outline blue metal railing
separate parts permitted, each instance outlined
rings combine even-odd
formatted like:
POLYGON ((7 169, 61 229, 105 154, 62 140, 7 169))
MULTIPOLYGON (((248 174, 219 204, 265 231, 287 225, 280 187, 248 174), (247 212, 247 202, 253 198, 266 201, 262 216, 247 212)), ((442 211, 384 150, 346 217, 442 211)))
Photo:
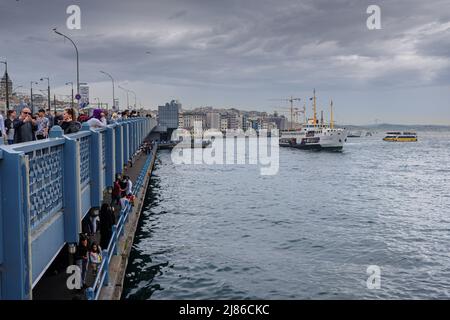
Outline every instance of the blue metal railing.
MULTIPOLYGON (((126 225, 128 221, 129 215, 132 211, 132 207, 130 203, 122 210, 121 210, 117 224, 113 226, 113 232, 107 249, 102 251, 102 261, 97 271, 96 277, 91 287, 86 289, 86 298, 89 300, 98 300, 102 287, 109 284, 109 267, 112 257, 118 254, 118 244, 120 239, 124 234, 126 225)), ((144 184, 146 175, 156 156, 157 146, 152 149, 152 153, 148 157, 140 173, 133 186, 133 194, 137 195, 141 190, 144 184)))
POLYGON ((80 132, 74 134, 64 135, 61 128, 56 126, 51 130, 49 139, 11 145, 0 145, 0 299, 27 299, 31 297, 31 289, 37 282, 55 255, 66 242, 77 242, 80 230, 80 221, 90 208, 100 206, 105 188, 113 186, 115 173, 121 173, 130 156, 156 125, 155 120, 148 118, 135 118, 121 121, 98 130, 92 130, 84 123, 80 132))

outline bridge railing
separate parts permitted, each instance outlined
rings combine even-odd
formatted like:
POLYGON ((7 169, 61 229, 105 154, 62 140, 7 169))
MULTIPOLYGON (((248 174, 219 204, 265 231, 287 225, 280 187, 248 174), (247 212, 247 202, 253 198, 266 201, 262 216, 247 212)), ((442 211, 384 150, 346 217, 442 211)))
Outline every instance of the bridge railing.
POLYGON ((144 139, 156 124, 153 118, 134 118, 121 121, 101 129, 90 129, 87 123, 83 124, 81 131, 74 134, 64 135, 62 129, 56 125, 51 131, 48 139, 12 145, 0 145, 0 299, 31 299, 31 291, 55 256, 66 243, 76 243, 81 229, 81 220, 92 207, 99 207, 103 199, 103 193, 107 187, 112 187, 115 174, 121 173, 131 154, 135 152, 144 139))

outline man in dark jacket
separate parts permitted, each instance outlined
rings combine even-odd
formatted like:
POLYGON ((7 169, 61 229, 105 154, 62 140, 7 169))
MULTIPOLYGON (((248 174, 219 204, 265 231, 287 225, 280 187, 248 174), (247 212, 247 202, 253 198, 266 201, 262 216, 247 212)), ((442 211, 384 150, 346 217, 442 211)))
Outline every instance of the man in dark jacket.
POLYGON ((35 133, 37 129, 37 125, 36 120, 33 120, 31 110, 26 106, 21 112, 19 118, 15 119, 13 123, 14 129, 14 143, 18 143, 27 142, 31 141, 36 140, 35 133))

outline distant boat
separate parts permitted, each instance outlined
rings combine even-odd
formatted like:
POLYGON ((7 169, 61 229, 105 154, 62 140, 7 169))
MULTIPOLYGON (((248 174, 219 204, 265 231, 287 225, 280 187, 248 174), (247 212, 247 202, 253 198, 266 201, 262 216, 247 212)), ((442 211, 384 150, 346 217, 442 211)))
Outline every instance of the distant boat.
POLYGON ((367 137, 371 137, 372 135, 372 133, 368 131, 368 133, 367 131, 365 136, 367 137))
POLYGON ((360 131, 350 131, 348 135, 349 138, 360 138, 362 134, 362 132, 360 131))
POLYGON ((417 142, 418 140, 417 133, 413 132, 387 132, 385 138, 384 136, 383 141, 396 142, 417 142))

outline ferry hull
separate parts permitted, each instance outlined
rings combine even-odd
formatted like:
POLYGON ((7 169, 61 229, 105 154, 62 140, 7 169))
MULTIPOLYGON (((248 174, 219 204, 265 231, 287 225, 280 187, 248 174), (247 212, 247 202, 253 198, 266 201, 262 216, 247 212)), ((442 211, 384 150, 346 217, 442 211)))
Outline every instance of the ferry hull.
POLYGON ((311 150, 322 151, 320 150, 327 151, 342 151, 343 149, 343 143, 333 144, 322 144, 318 143, 312 144, 290 143, 282 143, 280 142, 279 146, 282 147, 288 147, 303 150, 311 150))
POLYGON ((323 146, 319 144, 315 144, 305 145, 298 144, 296 145, 295 145, 290 146, 297 149, 306 150, 325 151, 341 151, 343 150, 343 146, 323 146))

